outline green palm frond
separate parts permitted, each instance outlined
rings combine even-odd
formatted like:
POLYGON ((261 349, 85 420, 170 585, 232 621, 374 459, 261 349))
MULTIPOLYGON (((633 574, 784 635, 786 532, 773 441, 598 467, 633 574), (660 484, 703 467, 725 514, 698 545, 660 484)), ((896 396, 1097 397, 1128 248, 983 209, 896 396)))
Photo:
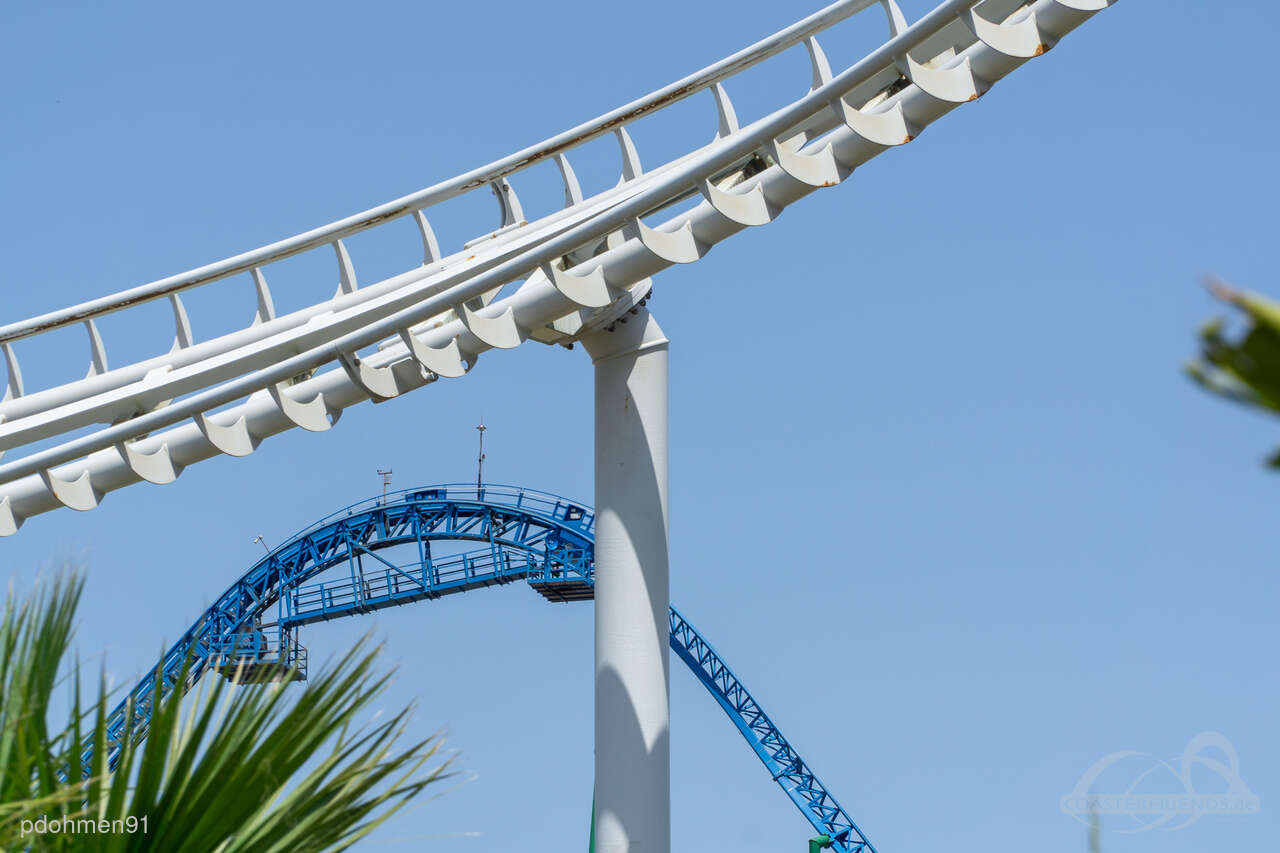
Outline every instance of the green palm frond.
MULTIPOLYGON (((1191 378, 1209 391, 1233 401, 1275 413, 1280 412, 1280 305, 1255 294, 1236 290, 1219 281, 1211 281, 1210 290, 1219 299, 1243 312, 1250 325, 1236 340, 1227 336, 1223 319, 1216 319, 1203 326, 1200 333, 1201 352, 1199 360, 1190 363, 1186 369, 1191 378)), ((1280 451, 1268 461, 1274 467, 1280 467, 1280 451)))
POLYGON ((93 703, 83 706, 78 666, 70 667, 71 703, 65 724, 50 728, 48 719, 59 672, 66 660, 84 581, 71 575, 57 579, 21 602, 9 591, 0 625, 0 850, 217 852, 345 850, 434 783, 451 774, 437 735, 404 745, 411 707, 375 724, 360 725, 391 676, 374 672, 378 650, 363 641, 298 692, 279 685, 236 687, 210 673, 190 695, 174 689, 151 697, 153 709, 145 740, 121 744, 114 773, 106 768, 108 695, 103 678, 93 703), (31 823, 42 816, 47 820, 72 821, 76 831, 33 833, 31 823), (92 766, 83 767, 84 745, 91 744, 92 766), (133 826, 134 832, 97 831, 133 826))

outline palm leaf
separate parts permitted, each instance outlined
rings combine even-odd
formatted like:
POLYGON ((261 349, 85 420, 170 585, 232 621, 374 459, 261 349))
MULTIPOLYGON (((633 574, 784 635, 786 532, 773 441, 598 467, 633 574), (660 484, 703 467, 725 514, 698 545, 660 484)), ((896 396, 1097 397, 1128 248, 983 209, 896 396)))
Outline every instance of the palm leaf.
MULTIPOLYGON (((1193 380, 1209 391, 1232 401, 1274 413, 1280 412, 1280 305, 1255 294, 1234 289, 1219 281, 1210 281, 1210 291, 1220 300, 1238 309, 1245 315, 1249 327, 1237 339, 1227 336, 1224 320, 1216 319, 1205 325, 1200 331, 1201 357, 1187 366, 1187 372, 1193 380)), ((1280 451, 1268 461, 1274 467, 1280 467, 1280 451)))
MULTIPOLYGON (((84 706, 78 663, 70 666, 71 708, 63 725, 49 728, 48 718, 54 691, 69 650, 84 581, 73 574, 49 582, 20 602, 10 589, 0 623, 0 848, 114 853, 180 850, 196 853, 342 850, 361 839, 435 782, 451 774, 437 735, 405 745, 411 708, 373 725, 358 725, 391 677, 374 671, 378 650, 363 640, 299 691, 279 685, 237 687, 210 674, 192 694, 164 684, 157 671, 145 739, 127 739, 119 747, 113 772, 106 767, 111 744, 106 727, 110 697, 102 678, 94 702, 84 706), (47 818, 139 825, 139 832, 23 833, 24 822, 47 818)), ((185 667, 175 684, 186 684, 192 673, 185 667)), ((122 730, 135 731, 129 719, 122 730)))

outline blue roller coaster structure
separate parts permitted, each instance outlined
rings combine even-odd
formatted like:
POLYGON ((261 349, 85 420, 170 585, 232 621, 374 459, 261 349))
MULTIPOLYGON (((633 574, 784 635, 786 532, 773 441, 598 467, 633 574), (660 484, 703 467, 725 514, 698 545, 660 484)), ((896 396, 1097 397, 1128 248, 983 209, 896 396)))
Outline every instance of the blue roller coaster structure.
MULTIPOLYGON (((210 669, 236 682, 305 680, 307 658, 297 637, 300 626, 522 580, 551 602, 587 601, 593 597, 594 513, 590 507, 552 494, 512 486, 451 484, 399 491, 353 504, 303 529, 263 557, 209 607, 111 714, 108 732, 112 765, 124 738, 145 738, 156 692, 187 691, 210 669), (397 546, 411 547, 412 560, 398 564, 378 553, 397 546), (481 547, 460 551, 456 543, 479 543, 481 547)), ((705 638, 673 606, 670 610, 670 646, 718 702, 777 783, 820 835, 815 843, 842 853, 874 853, 874 848, 705 638)))

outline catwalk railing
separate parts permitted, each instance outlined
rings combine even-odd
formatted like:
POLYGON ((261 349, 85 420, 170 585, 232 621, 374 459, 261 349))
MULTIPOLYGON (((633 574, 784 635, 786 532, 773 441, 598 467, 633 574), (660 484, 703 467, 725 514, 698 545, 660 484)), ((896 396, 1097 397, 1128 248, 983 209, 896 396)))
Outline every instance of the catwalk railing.
MULTIPOLYGON (((161 695, 188 690, 210 669, 239 682, 303 680, 306 676, 306 651, 297 637, 302 626, 522 580, 551 601, 589 600, 594 580, 594 512, 583 504, 548 494, 514 487, 448 485, 406 490, 355 504, 304 529, 254 565, 201 616, 108 718, 108 735, 111 764, 125 737, 145 738, 159 679, 161 695), (433 554, 433 544, 484 543, 482 548, 441 555, 433 554), (413 555, 410 561, 392 562, 380 554, 396 547, 413 555), (325 581, 312 581, 328 571, 325 581)), ((670 609, 670 647, 716 699, 774 779, 818 833, 830 836, 836 853, 875 853, 869 842, 703 636, 675 608, 670 609)), ((86 765, 93 745, 86 744, 86 765)))
POLYGON ((489 349, 518 347, 524 340, 568 344, 587 332, 611 326, 649 296, 652 276, 671 264, 695 262, 720 241, 746 228, 770 223, 787 206, 820 188, 838 185, 866 160, 914 139, 931 121, 984 93, 995 81, 1049 48, 1111 0, 947 0, 910 26, 893 0, 882 0, 890 37, 844 71, 833 72, 817 36, 875 3, 869 0, 843 0, 677 83, 501 160, 371 210, 205 267, 0 328, 9 381, 0 408, 0 453, 24 447, 26 455, 0 463, 0 534, 14 533, 25 518, 60 507, 90 510, 109 492, 140 481, 169 484, 189 465, 219 454, 247 456, 267 437, 295 427, 317 432, 329 429, 344 409, 364 400, 384 401, 444 377, 462 376, 489 349), (627 127, 703 90, 711 92, 717 130, 713 141, 646 170, 627 127), (728 91, 739 74, 790 49, 806 51, 812 73, 799 98, 756 121, 740 125, 728 91), (173 312, 172 347, 161 355, 112 368, 107 343, 95 320, 163 298, 173 312), (79 324, 86 330, 90 368, 86 378, 38 389, 26 388, 18 356, 26 340, 79 324), (421 241, 422 263, 374 284, 359 286, 357 265, 344 239, 412 217, 421 241), (236 276, 247 276, 256 297, 251 325, 211 340, 197 341, 181 294, 197 287, 221 287, 236 276), (267 280, 271 265, 314 250, 332 252, 337 280, 318 284, 313 305, 278 317, 267 280), (500 225, 446 255, 428 219, 441 203, 473 191, 493 192, 500 225), (618 140, 622 175, 617 186, 586 196, 567 156, 576 149, 608 133, 618 140), (526 169, 550 161, 558 167, 564 190, 564 209, 527 215, 513 187, 526 169))

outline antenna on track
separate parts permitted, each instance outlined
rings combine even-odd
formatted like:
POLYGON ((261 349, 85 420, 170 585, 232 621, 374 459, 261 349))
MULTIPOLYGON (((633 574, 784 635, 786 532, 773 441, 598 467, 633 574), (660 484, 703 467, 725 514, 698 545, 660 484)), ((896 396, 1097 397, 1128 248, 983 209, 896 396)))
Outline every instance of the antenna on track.
POLYGON ((487 428, 483 423, 483 419, 481 416, 481 422, 476 428, 479 433, 479 449, 477 479, 477 490, 482 489, 482 474, 485 455, 483 448, 483 443, 484 433, 487 428))
POLYGON ((385 500, 385 498, 392 479, 393 470, 389 468, 385 470, 377 469, 376 473, 382 477, 382 495, 385 500))

